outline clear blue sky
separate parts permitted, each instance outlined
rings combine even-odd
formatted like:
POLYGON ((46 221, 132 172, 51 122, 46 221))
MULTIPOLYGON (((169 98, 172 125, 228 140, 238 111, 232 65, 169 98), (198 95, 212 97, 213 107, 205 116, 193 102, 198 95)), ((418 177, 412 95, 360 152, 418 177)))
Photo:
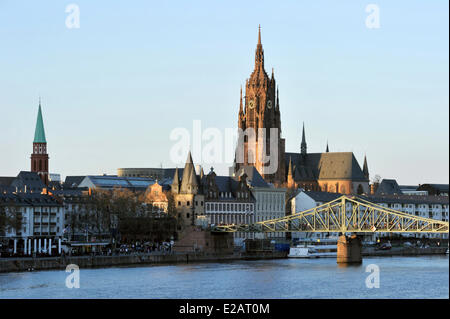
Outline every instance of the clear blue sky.
MULTIPOLYGON (((39 94, 41 95, 51 172, 69 175, 115 173, 119 167, 172 167, 168 152, 173 144, 168 137, 174 127, 192 128, 192 120, 201 119, 203 127, 236 128, 240 86, 252 72, 258 24, 261 24, 266 70, 274 69, 280 92, 281 118, 287 151, 299 151, 301 123, 305 121, 308 151, 323 152, 328 138, 330 151, 353 151, 361 164, 366 153, 371 175, 379 174, 382 178, 396 178, 400 184, 449 183, 449 82, 448 1, 184 1, 0 1, 0 176, 14 176, 21 170, 29 170, 39 94), (379 5, 381 29, 366 29, 366 6, 369 2, 379 5), (67 29, 65 7, 74 2, 80 7, 80 29, 67 29)), ((226 173, 224 164, 218 173, 226 173)))

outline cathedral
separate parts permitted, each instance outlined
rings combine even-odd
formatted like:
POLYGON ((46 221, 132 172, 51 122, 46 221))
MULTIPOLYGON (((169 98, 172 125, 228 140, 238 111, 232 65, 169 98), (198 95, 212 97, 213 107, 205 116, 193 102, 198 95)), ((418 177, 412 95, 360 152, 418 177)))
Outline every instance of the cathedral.
POLYGON ((328 144, 325 153, 308 153, 304 125, 303 127, 300 148, 300 152, 285 152, 285 140, 281 134, 281 124, 279 96, 273 69, 270 78, 264 67, 264 52, 261 40, 261 30, 259 26, 258 35, 258 40, 256 48, 254 69, 251 74, 250 78, 246 80, 244 97, 241 89, 238 119, 238 128, 244 132, 250 128, 255 131, 256 139, 252 140, 245 134, 238 144, 233 170, 237 172, 240 168, 249 165, 253 165, 267 182, 271 183, 277 187, 295 188, 300 187, 306 190, 330 192, 349 194, 358 194, 369 193, 369 173, 366 157, 362 169, 352 152, 329 152, 328 144), (271 138, 276 138, 278 149, 275 155, 278 159, 276 171, 267 173, 265 168, 271 163, 263 162, 261 156, 254 156, 260 152, 265 155, 270 153, 269 133, 271 128, 276 128, 277 135, 271 138), (265 139, 258 140, 259 129, 265 129, 265 139))
POLYGON ((250 139, 246 134, 243 139, 238 145, 237 153, 241 152, 242 156, 240 161, 238 155, 236 156, 234 165, 236 172, 242 167, 250 165, 255 166, 263 178, 268 182, 279 185, 281 181, 285 181, 285 167, 284 163, 285 153, 285 141, 281 136, 281 128, 280 109, 277 89, 273 70, 270 78, 264 69, 264 53, 261 41, 261 31, 259 27, 258 36, 258 41, 256 49, 254 70, 246 81, 244 103, 242 95, 242 87, 241 92, 238 122, 238 127, 243 131, 253 129, 255 133, 255 140, 250 139), (258 153, 270 154, 270 138, 275 138, 278 146, 277 151, 277 167, 274 173, 266 173, 265 169, 270 163, 264 163, 258 153), (262 143, 258 140, 260 132, 258 129, 265 129, 265 137, 262 143), (272 127, 276 129, 276 136, 270 136, 272 127))

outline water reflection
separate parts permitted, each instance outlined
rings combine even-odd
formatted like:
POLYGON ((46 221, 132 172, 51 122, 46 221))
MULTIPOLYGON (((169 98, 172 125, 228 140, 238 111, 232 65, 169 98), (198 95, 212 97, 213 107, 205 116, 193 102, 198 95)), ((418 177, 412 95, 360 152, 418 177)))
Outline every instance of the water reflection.
POLYGON ((449 268, 448 257, 395 257, 385 258, 373 257, 364 259, 362 264, 337 264, 335 259, 289 259, 188 264, 108 268, 104 269, 80 269, 80 289, 69 289, 65 287, 65 279, 68 274, 63 271, 48 271, 20 273, 0 274, 0 298, 449 298, 449 268), (381 275, 380 288, 368 289, 364 283, 369 274, 364 270, 369 263, 379 265, 381 275))

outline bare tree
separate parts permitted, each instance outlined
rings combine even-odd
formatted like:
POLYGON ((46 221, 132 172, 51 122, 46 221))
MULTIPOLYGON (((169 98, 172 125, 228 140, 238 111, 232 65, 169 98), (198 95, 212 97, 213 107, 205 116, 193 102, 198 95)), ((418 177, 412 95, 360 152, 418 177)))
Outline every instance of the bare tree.
POLYGON ((1 235, 5 233, 8 222, 8 218, 6 212, 6 210, 4 206, 0 206, 0 235, 1 235))
POLYGON ((376 174, 373 179, 372 182, 374 184, 379 185, 379 182, 380 184, 382 178, 381 177, 380 175, 376 174))
POLYGON ((18 210, 16 206, 12 206, 8 208, 9 212, 9 214, 8 223, 11 228, 15 230, 16 233, 20 231, 22 228, 23 224, 23 220, 22 213, 18 210))

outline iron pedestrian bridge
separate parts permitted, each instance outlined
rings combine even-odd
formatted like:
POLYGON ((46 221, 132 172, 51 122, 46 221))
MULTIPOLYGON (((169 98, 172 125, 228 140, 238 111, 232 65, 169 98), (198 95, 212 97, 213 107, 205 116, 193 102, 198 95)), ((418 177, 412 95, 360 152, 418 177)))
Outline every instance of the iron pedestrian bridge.
POLYGON ((280 218, 258 222, 253 224, 223 225, 219 225, 212 228, 211 232, 339 232, 344 234, 348 232, 361 233, 371 233, 375 232, 394 233, 449 233, 449 223, 447 222, 413 215, 398 211, 375 204, 358 197, 348 197, 344 195, 332 201, 304 211, 280 218))

